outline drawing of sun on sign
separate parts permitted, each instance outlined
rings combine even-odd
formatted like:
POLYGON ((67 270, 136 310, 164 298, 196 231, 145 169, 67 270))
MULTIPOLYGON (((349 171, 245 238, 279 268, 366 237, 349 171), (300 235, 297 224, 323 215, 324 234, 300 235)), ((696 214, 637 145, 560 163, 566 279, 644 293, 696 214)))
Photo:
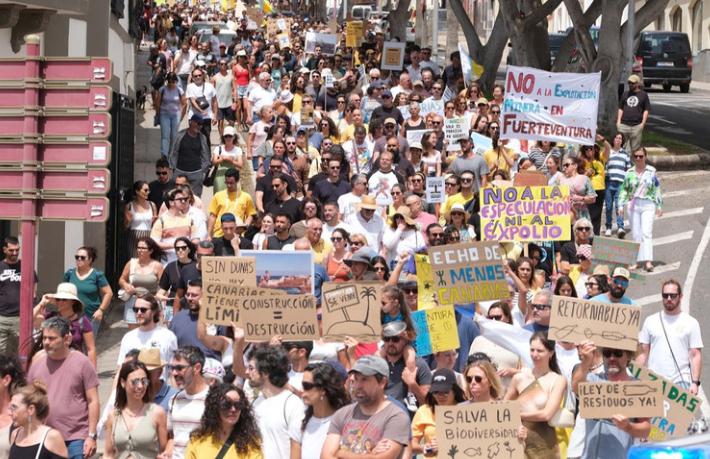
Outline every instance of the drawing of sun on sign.
POLYGON ((380 308, 381 290, 385 284, 374 282, 350 282, 346 283, 324 283, 322 290, 322 314, 323 336, 326 340, 335 341, 343 341, 347 335, 361 342, 376 342, 380 339, 381 331, 380 308))

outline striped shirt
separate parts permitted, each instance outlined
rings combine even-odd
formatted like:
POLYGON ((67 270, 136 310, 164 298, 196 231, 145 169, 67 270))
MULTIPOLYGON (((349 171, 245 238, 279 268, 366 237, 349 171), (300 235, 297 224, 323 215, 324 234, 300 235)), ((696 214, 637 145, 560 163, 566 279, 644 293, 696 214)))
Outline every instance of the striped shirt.
POLYGON ((174 440, 173 459, 183 459, 185 450, 190 440, 190 433, 195 429, 199 427, 204 408, 204 403, 208 392, 209 386, 202 391, 192 395, 187 394, 183 389, 175 395, 170 402, 167 423, 168 431, 172 431, 174 440))
POLYGON ((611 150, 609 158, 606 165, 606 173, 609 183, 616 183, 621 184, 624 180, 627 170, 633 167, 628 153, 623 148, 618 151, 611 150))

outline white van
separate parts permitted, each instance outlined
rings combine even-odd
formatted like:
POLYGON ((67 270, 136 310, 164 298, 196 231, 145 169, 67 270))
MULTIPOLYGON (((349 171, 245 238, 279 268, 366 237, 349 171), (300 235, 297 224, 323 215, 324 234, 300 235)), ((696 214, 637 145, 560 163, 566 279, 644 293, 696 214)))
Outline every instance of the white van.
POLYGON ((369 20, 372 14, 372 7, 368 5, 354 5, 352 8, 352 16, 353 20, 360 20, 364 21, 369 20))

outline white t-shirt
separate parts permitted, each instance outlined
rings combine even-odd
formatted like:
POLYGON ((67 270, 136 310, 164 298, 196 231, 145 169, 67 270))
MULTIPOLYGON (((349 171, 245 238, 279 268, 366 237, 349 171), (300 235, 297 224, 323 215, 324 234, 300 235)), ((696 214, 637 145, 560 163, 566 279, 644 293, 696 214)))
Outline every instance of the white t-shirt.
POLYGON ((248 99, 252 105, 252 109, 253 113, 258 114, 262 107, 269 105, 273 105, 276 98, 276 94, 274 90, 270 89, 266 90, 262 86, 257 84, 249 91, 248 99))
POLYGON ((346 219, 346 223, 353 229, 353 233, 360 233, 366 236, 367 242, 369 247, 376 252, 379 252, 385 225, 383 218, 376 213, 372 217, 369 221, 365 221, 361 216, 360 212, 356 212, 346 219))
POLYGON ((357 196, 351 192, 349 192, 340 196, 337 201, 339 209, 340 214, 343 220, 349 217, 354 214, 358 211, 358 204, 360 204, 362 199, 361 197, 357 196))
POLYGON ((194 113, 192 103, 189 102, 189 98, 198 98, 204 96, 211 106, 206 109, 206 113, 202 115, 205 118, 212 118, 213 113, 211 107, 212 100, 216 95, 216 89, 210 82, 204 82, 203 85, 199 86, 194 83, 188 84, 185 93, 187 100, 188 98, 188 108, 187 119, 189 120, 194 113))
POLYGON ((291 386, 298 391, 303 391, 302 383, 304 374, 303 372, 297 372, 293 370, 289 370, 288 375, 289 381, 288 381, 291 386))
POLYGON ((691 374, 689 354, 690 349, 703 348, 703 344, 698 320, 683 312, 677 315, 669 315, 663 311, 659 314, 654 314, 646 318, 639 334, 639 344, 650 344, 647 368, 669 379, 675 383, 680 383, 683 379, 687 383, 691 382, 691 374), (676 361, 683 375, 679 375, 668 345, 660 320, 661 315, 676 361))
POLYGON ((264 398, 263 394, 259 395, 253 402, 253 407, 262 439, 262 453, 265 458, 290 458, 290 438, 294 438, 300 430, 302 420, 305 414, 305 406, 299 397, 287 390, 283 390, 280 394, 269 398, 264 398))
POLYGON ((325 342, 313 341, 313 348, 309 356, 309 363, 319 363, 328 360, 338 361, 338 352, 345 347, 343 343, 337 342, 325 342))
MULTIPOLYGON (((159 325, 150 331, 143 331, 139 328, 134 329, 125 334, 121 341, 117 362, 119 367, 123 364, 126 354, 133 349, 141 349, 159 348, 161 358, 165 363, 171 360, 173 352, 178 349, 177 339, 174 333, 165 327, 159 325)), ((167 382, 168 378, 167 369, 165 369, 163 376, 167 382)))
POLYGON ((306 425, 305 432, 299 429, 296 436, 291 437, 293 440, 301 444, 301 459, 320 459, 322 449, 327 436, 332 415, 324 418, 311 417, 306 425))
POLYGON ((183 459, 186 447, 190 440, 190 433, 199 426, 204 409, 204 404, 209 388, 209 386, 202 391, 193 395, 189 395, 183 390, 177 393, 170 402, 167 423, 168 431, 172 430, 174 440, 173 455, 173 459, 183 459))
POLYGON ((325 240, 329 240, 334 230, 339 228, 344 230, 351 234, 352 234, 352 228, 347 224, 341 220, 337 224, 332 226, 326 223, 323 224, 322 238, 325 240))

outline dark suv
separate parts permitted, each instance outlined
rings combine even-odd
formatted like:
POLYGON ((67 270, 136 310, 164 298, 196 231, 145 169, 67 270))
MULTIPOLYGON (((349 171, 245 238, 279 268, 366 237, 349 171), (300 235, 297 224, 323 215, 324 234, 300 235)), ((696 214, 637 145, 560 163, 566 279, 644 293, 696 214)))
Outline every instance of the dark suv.
POLYGON ((678 32, 641 32, 638 49, 636 55, 637 61, 642 60, 644 86, 649 87, 653 84, 662 84, 664 91, 670 91, 673 85, 679 85, 681 93, 687 93, 690 87, 693 59, 687 34, 678 32))

